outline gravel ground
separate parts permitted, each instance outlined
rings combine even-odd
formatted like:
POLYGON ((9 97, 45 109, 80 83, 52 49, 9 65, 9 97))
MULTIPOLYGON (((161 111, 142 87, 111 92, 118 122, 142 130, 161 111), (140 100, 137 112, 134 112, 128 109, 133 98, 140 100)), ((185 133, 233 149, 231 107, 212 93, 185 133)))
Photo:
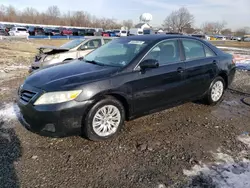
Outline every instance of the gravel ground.
MULTIPOLYGON (((147 188, 180 187, 249 187, 250 164, 249 160, 250 142, 249 136, 250 128, 250 107, 240 102, 246 96, 229 91, 225 92, 225 100, 219 105, 212 107, 197 103, 190 103, 157 113, 126 123, 122 132, 117 138, 104 142, 92 142, 80 137, 72 137, 57 139, 42 137, 29 132, 21 126, 18 120, 19 112, 15 102, 16 89, 23 80, 22 76, 2 80, 0 91, 0 187, 75 187, 100 188, 119 187, 147 188)), ((232 88, 250 93, 249 81, 250 75, 246 72, 237 72, 232 88)))

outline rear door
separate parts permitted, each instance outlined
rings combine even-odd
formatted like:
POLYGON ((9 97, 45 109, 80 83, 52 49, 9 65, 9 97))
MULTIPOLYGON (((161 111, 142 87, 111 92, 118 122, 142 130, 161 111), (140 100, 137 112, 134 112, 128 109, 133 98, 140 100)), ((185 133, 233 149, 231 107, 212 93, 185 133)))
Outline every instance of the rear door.
POLYGON ((146 56, 142 61, 148 59, 153 59, 158 60, 159 64, 158 68, 149 69, 144 72, 139 71, 139 65, 136 69, 133 76, 134 78, 131 84, 133 91, 133 95, 134 113, 137 114, 144 113, 144 112, 164 107, 172 104, 177 102, 181 102, 183 98, 182 96, 183 92, 182 91, 185 86, 185 82, 183 79, 184 62, 181 61, 180 56, 180 48, 179 43, 177 39, 172 39, 161 42, 152 49, 146 56))
POLYGON ((215 77, 217 69, 217 63, 219 60, 215 53, 207 46, 203 43, 197 40, 193 39, 181 39, 182 43, 182 45, 185 57, 185 72, 184 76, 186 81, 185 88, 185 95, 189 98, 198 97, 205 93, 209 87, 212 80, 215 77))

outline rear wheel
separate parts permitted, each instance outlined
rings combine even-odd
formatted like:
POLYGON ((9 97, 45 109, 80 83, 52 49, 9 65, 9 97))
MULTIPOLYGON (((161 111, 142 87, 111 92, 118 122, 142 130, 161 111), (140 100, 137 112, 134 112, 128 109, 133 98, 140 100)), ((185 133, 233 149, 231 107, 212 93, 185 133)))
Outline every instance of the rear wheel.
POLYGON ((112 97, 108 97, 96 103, 91 109, 88 113, 85 119, 83 127, 83 132, 86 137, 91 140, 98 141, 109 139, 115 137, 120 131, 121 130, 124 123, 125 117, 125 111, 123 106, 119 101, 112 97))
POLYGON ((205 99, 205 102, 209 105, 215 105, 220 102, 222 101, 223 96, 225 88, 225 82, 223 78, 219 76, 219 77, 216 78, 212 83, 204 99, 205 99))

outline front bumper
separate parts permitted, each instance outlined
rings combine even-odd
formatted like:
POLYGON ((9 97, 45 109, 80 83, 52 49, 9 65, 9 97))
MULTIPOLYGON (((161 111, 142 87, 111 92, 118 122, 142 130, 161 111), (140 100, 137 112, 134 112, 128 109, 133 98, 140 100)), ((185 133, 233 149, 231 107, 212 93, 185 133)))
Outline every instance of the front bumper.
POLYGON ((43 136, 56 137, 62 137, 72 135, 81 135, 82 120, 83 116, 86 112, 88 108, 92 101, 85 101, 81 102, 73 101, 57 104, 43 105, 34 106, 33 103, 40 96, 38 93, 31 101, 27 103, 18 98, 18 105, 20 109, 21 116, 20 121, 23 126, 30 131, 38 134, 43 136))

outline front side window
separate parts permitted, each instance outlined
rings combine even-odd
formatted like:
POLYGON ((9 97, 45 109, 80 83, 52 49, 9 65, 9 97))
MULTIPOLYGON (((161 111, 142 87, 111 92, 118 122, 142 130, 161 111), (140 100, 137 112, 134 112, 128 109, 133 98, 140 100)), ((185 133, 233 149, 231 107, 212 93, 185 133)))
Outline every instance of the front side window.
POLYGON ((183 39, 182 41, 185 53, 186 59, 187 60, 191 60, 195 59, 204 58, 206 57, 205 52, 203 46, 204 45, 199 42, 194 40, 187 40, 183 39))
POLYGON ((94 49, 100 47, 102 45, 101 40, 102 39, 94 39, 89 41, 84 45, 87 46, 88 49, 94 49))
POLYGON ((172 64, 180 61, 180 56, 179 52, 178 41, 176 40, 169 40, 161 42, 152 49, 147 55, 144 59, 144 60, 149 59, 153 59, 158 61, 160 66, 161 65, 172 64))
POLYGON ((117 39, 114 39, 110 42, 98 48, 86 56, 85 56, 84 60, 86 61, 93 62, 97 62, 104 65, 111 66, 117 66, 121 67, 125 66, 131 62, 133 58, 135 58, 137 54, 141 52, 151 41, 141 40, 133 40, 125 38, 121 38, 117 39))

